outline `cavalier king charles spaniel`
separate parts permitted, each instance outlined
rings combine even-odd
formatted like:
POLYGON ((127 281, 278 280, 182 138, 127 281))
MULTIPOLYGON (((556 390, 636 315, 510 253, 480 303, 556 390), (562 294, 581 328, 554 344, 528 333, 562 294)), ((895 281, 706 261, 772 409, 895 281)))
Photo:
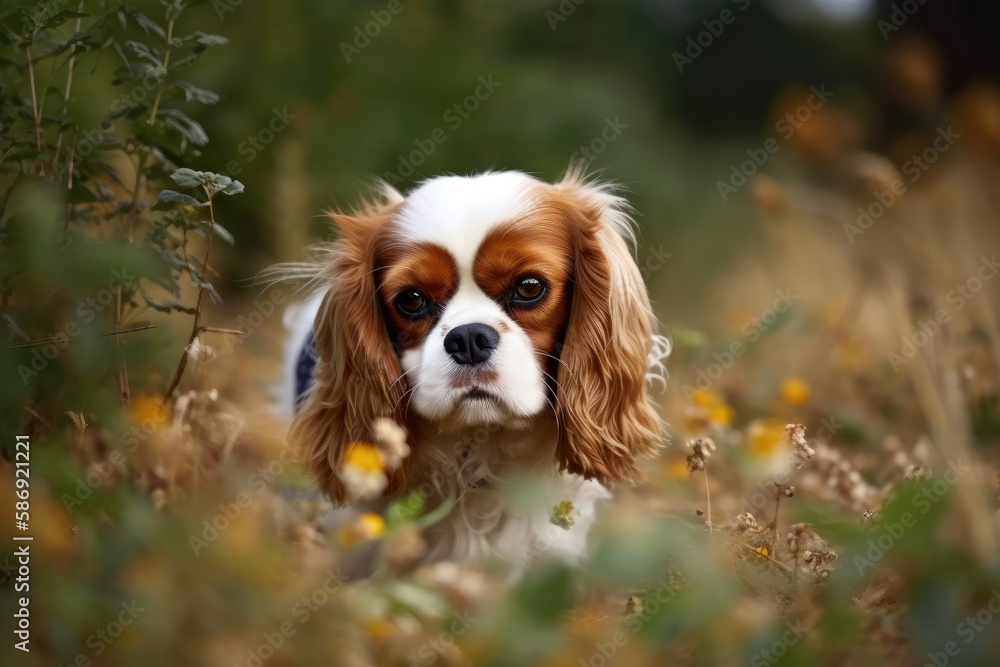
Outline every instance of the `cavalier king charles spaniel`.
POLYGON ((662 443, 661 424, 650 396, 650 385, 663 378, 670 343, 658 334, 647 293, 632 253, 635 240, 628 204, 607 185, 588 181, 573 169, 559 183, 549 184, 520 172, 492 172, 470 177, 445 176, 428 179, 405 196, 382 184, 378 199, 349 214, 331 214, 340 238, 324 246, 318 262, 296 264, 286 272, 312 277, 314 296, 286 312, 291 357, 285 392, 288 411, 296 410, 289 440, 301 449, 321 488, 337 504, 359 506, 346 490, 343 472, 345 453, 353 443, 374 441, 373 425, 387 417, 405 427, 410 455, 389 474, 384 496, 361 504, 365 510, 384 511, 391 501, 419 491, 425 510, 450 503, 446 517, 424 529, 425 562, 444 559, 467 561, 497 556, 522 565, 544 557, 576 562, 583 556, 597 502, 610 496, 607 485, 632 483, 639 477, 638 460, 655 454, 662 443), (536 490, 519 501, 509 491, 522 479, 536 490))

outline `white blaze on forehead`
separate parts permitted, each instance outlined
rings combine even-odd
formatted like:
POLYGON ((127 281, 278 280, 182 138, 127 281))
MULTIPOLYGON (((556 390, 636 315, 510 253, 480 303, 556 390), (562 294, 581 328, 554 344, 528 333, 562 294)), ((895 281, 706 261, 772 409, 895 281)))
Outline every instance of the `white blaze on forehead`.
POLYGON ((541 182, 521 172, 493 172, 471 177, 445 176, 428 180, 410 193, 401 208, 397 222, 399 232, 406 241, 434 243, 446 249, 453 255, 462 273, 468 275, 477 250, 489 232, 497 225, 523 216, 536 200, 536 188, 541 182))

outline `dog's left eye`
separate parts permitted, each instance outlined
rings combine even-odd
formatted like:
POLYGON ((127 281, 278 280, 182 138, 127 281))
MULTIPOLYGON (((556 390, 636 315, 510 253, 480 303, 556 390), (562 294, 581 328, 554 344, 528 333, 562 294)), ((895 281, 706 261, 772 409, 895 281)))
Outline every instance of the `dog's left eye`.
POLYGON ((545 283, 535 276, 525 276, 518 279, 513 286, 510 302, 513 305, 527 305, 532 304, 540 300, 544 295, 546 291, 545 283))
POLYGON ((423 293, 418 290, 412 289, 408 289, 399 294, 395 301, 395 305, 398 311, 406 317, 412 319, 418 319, 429 313, 430 309, 428 300, 423 293))

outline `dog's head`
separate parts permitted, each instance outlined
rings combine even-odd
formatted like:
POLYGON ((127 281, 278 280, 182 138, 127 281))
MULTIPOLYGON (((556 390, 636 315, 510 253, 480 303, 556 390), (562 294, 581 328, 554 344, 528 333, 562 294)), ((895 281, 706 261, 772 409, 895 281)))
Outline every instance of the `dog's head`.
MULTIPOLYGON (((438 177, 425 182, 404 198, 387 187, 384 200, 352 214, 333 214, 342 236, 330 248, 324 271, 325 297, 314 327, 319 355, 315 383, 293 425, 291 439, 307 448, 312 467, 331 498, 344 499, 337 475, 346 445, 370 438, 371 423, 383 416, 412 426, 417 417, 445 430, 488 424, 510 429, 528 429, 539 419, 554 419, 558 427, 557 457, 563 469, 605 482, 628 482, 636 476, 636 457, 652 454, 660 442, 660 423, 648 399, 646 381, 652 363, 658 365, 653 319, 646 291, 628 245, 633 233, 625 202, 604 186, 588 183, 573 172, 557 184, 548 184, 516 171, 468 177, 438 177)), ((390 481, 390 491, 404 483, 410 469, 404 465, 390 481)))

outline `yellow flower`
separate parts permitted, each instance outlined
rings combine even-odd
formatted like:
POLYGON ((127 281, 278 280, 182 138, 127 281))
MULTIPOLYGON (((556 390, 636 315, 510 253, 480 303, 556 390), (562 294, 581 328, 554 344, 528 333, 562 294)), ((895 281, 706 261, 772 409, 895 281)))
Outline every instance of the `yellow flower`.
POLYGON ((350 547, 361 542, 378 539, 385 531, 385 520, 381 515, 369 512, 359 516, 355 522, 344 526, 339 529, 337 535, 338 544, 342 547, 350 547))
POLYGON ((394 628, 393 624, 383 618, 377 617, 373 617, 366 622, 365 627, 366 632, 370 639, 377 643, 381 643, 393 635, 394 628))
POLYGON ((734 411, 720 394, 707 389, 696 389, 691 395, 690 399, 696 408, 693 421, 697 422, 700 416, 715 425, 728 426, 733 422, 734 411))
POLYGON ((146 394, 138 394, 131 398, 129 409, 131 418, 135 424, 155 429, 165 427, 170 418, 171 414, 171 407, 162 398, 146 394))
POLYGON ((684 458, 672 460, 665 465, 665 472, 668 477, 672 479, 687 479, 690 475, 687 463, 684 458))
POLYGON ((384 457, 378 448, 373 445, 365 443, 354 443, 348 447, 344 461, 345 466, 353 466, 363 471, 368 472, 385 471, 385 465, 384 457))
POLYGON ((716 425, 728 426, 732 423, 734 412, 730 406, 723 404, 708 409, 709 420, 716 425))
POLYGON ((773 455, 786 442, 785 435, 786 430, 784 421, 775 419, 754 420, 747 429, 747 440, 749 453, 752 457, 763 458, 773 455))
POLYGON ((809 398, 810 390, 809 385, 799 377, 789 377, 782 383, 781 390, 782 398, 788 403, 792 405, 801 405, 807 402, 809 398))
POLYGON ((341 480, 344 484, 348 498, 353 501, 364 499, 372 499, 378 497, 387 486, 388 480, 385 470, 386 464, 384 456, 376 446, 366 443, 354 443, 348 447, 340 475, 341 480))
POLYGON ((693 404, 700 407, 709 407, 725 402, 718 394, 707 389, 695 389, 692 393, 690 399, 693 404))

